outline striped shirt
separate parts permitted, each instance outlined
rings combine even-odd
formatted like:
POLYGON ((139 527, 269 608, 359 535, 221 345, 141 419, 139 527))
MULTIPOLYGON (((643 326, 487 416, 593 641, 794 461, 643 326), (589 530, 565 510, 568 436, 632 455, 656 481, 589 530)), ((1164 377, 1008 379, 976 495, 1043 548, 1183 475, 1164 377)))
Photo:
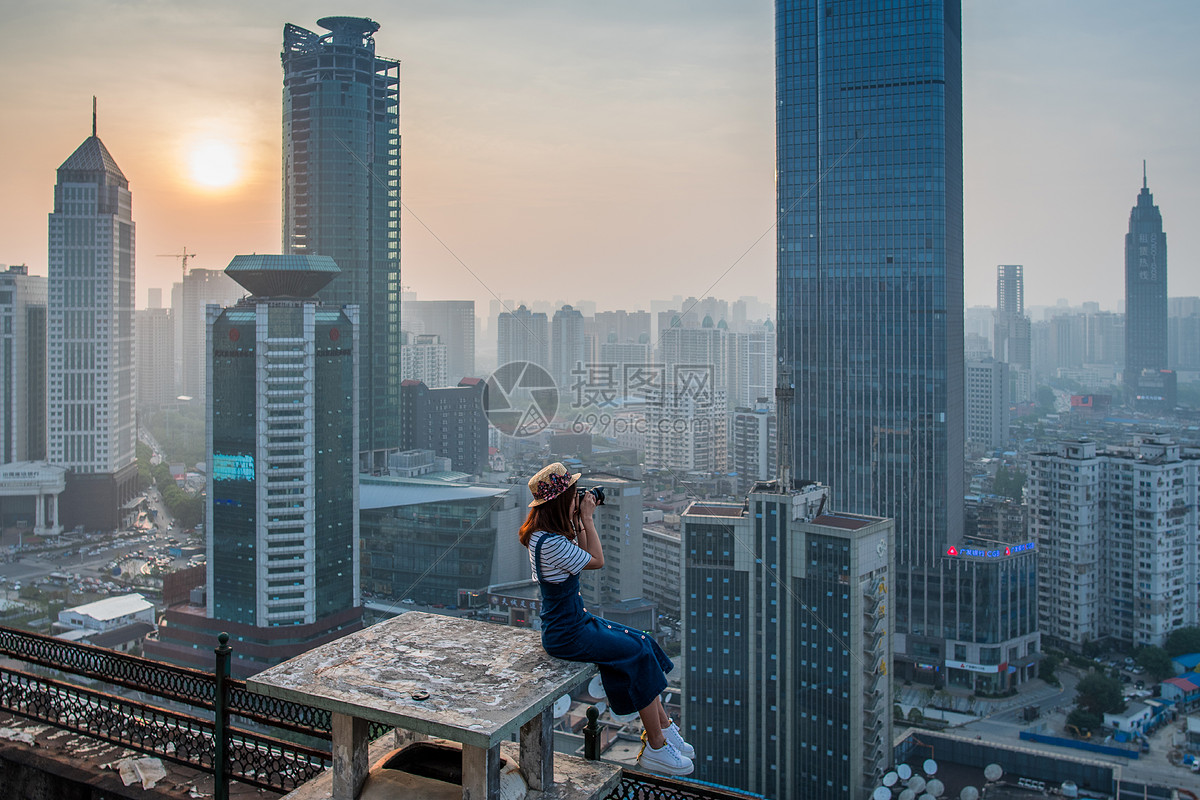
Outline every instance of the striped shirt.
MULTIPOLYGON (((541 555, 542 576, 548 583, 562 583, 570 576, 578 574, 590 562, 592 557, 588 552, 561 535, 549 534, 550 537, 542 548, 541 555)), ((534 561, 537 543, 544 534, 539 531, 532 534, 528 545, 530 562, 533 580, 537 581, 537 571, 534 561)))

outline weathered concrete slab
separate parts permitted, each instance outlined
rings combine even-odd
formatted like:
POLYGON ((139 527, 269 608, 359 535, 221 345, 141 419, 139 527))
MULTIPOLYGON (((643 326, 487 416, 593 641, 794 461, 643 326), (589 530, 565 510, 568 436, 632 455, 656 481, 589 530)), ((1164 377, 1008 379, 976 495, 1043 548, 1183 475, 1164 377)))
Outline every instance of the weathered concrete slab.
POLYGON ((413 611, 341 638, 247 679, 251 691, 482 748, 502 742, 567 691, 587 681, 597 671, 593 665, 562 661, 544 654, 538 632, 413 611))

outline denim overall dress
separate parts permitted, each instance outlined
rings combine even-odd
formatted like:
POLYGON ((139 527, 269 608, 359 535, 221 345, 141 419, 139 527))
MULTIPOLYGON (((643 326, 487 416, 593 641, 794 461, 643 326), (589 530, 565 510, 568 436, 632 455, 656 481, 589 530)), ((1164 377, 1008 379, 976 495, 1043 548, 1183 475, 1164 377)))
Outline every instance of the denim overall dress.
POLYGON ((641 631, 595 617, 584 610, 579 589, 579 575, 572 575, 560 583, 549 583, 542 578, 541 547, 552 534, 544 532, 535 547, 534 562, 542 600, 541 617, 543 647, 549 655, 568 661, 587 662, 597 664, 611 711, 619 715, 632 714, 648 706, 667 686, 666 674, 674 665, 651 636, 641 631))

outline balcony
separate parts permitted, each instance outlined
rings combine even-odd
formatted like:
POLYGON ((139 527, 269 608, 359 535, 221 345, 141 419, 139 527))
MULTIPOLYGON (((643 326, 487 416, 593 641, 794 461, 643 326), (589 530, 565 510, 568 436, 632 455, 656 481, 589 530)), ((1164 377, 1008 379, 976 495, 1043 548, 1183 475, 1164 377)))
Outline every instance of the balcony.
MULTIPOLYGON (((152 756, 188 773, 211 776, 214 798, 228 800, 233 784, 236 797, 259 789, 258 796, 277 797, 328 776, 333 763, 334 715, 328 710, 249 691, 247 682, 228 677, 232 650, 224 640, 214 650, 214 672, 206 672, 0 626, 0 656, 8 661, 0 670, 0 711, 86 737, 65 740, 92 751, 101 742, 152 756), (161 706, 115 694, 114 689, 161 699, 161 706), (68 675, 104 684, 104 689, 86 688, 64 680, 68 675)), ((616 786, 603 796, 604 800, 651 797, 667 800, 746 800, 747 794, 639 772, 601 761, 601 767, 619 772, 616 786)), ((110 770, 88 772, 87 762, 65 757, 59 778, 94 783, 120 779, 110 770)), ((598 760, 600 736, 595 714, 589 711, 584 748, 588 760, 598 760)), ((398 733, 381 724, 363 725, 367 737, 381 746, 398 733)), ((41 749, 37 769, 60 771, 41 749)))

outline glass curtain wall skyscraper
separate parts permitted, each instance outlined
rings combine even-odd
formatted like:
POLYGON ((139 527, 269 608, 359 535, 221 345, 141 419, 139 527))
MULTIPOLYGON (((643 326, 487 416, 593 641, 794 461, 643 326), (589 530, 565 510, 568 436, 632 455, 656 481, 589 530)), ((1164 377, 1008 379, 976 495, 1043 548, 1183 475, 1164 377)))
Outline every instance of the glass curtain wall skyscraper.
POLYGON ((833 486, 835 508, 894 519, 899 574, 896 588, 897 652, 923 652, 925 662, 943 656, 941 558, 962 536, 964 420, 962 182, 961 14, 959 0, 909 0, 885 5, 864 0, 776 0, 778 243, 778 349, 782 368, 795 386, 791 449, 794 475, 833 486))
MULTIPOLYGON (((1128 230, 1125 239, 1125 289, 1126 309, 1125 332, 1125 381, 1127 393, 1135 402, 1163 400, 1162 379, 1158 373, 1168 368, 1168 335, 1167 242, 1161 213, 1150 192, 1144 170, 1143 186, 1131 211, 1128 230), (1143 379, 1143 370, 1152 373, 1143 379)), ((1169 376, 1167 388, 1173 388, 1173 376, 1169 376)))
POLYGON ((282 59, 284 74, 283 111, 283 248, 289 254, 332 256, 342 274, 319 293, 321 301, 332 306, 357 305, 360 310, 360 460, 364 468, 375 472, 386 467, 386 452, 401 447, 400 380, 400 184, 399 61, 376 56, 373 35, 381 26, 370 19, 326 16, 317 23, 332 32, 321 35, 291 24, 285 26, 282 59))

